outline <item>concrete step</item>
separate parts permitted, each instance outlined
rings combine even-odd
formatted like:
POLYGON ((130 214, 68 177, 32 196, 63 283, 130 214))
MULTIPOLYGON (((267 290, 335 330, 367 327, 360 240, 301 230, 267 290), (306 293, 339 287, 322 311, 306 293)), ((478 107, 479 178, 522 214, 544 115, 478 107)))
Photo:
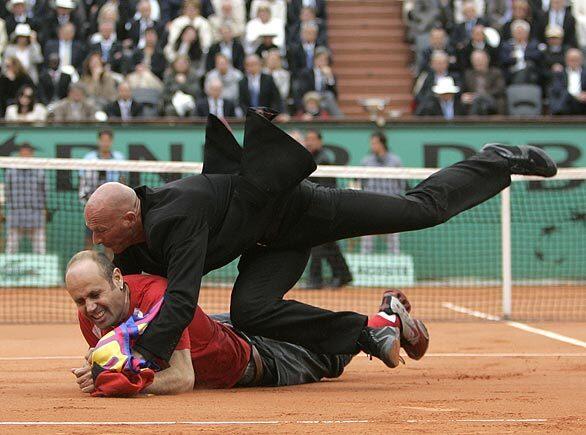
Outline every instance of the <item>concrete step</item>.
POLYGON ((336 17, 336 19, 328 23, 328 30, 329 32, 340 29, 377 29, 386 30, 390 28, 403 28, 404 25, 401 18, 377 19, 371 19, 361 22, 351 17, 346 18, 344 17, 336 17))
POLYGON ((336 63, 335 72, 336 76, 340 79, 347 78, 358 79, 373 78, 371 79, 385 80, 399 78, 403 78, 409 74, 409 70, 405 68, 396 68, 382 67, 369 66, 361 67, 352 66, 348 67, 344 67, 336 63))
POLYGON ((343 53, 353 53, 357 54, 362 53, 372 53, 379 54, 392 53, 396 55, 401 54, 406 55, 411 55, 412 51, 408 45, 398 41, 397 42, 379 41, 369 43, 365 42, 353 42, 334 40, 330 40, 329 46, 333 53, 334 60, 336 57, 336 53, 342 54, 343 53))
POLYGON ((344 40, 350 42, 353 37, 356 42, 360 41, 365 42, 390 41, 390 42, 398 40, 402 41, 404 34, 403 29, 389 28, 383 30, 377 29, 347 28, 349 29, 344 29, 328 30, 328 39, 331 41, 339 41, 344 40))

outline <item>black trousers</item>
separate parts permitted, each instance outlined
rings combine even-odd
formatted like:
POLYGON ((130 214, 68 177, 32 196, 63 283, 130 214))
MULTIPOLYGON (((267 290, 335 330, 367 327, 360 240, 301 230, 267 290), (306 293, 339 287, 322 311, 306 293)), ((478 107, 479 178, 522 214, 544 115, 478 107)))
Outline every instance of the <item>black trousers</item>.
POLYGON ((330 354, 352 354, 358 352, 357 340, 367 321, 367 315, 351 312, 333 312, 291 300, 283 300, 283 296, 294 286, 303 273, 312 247, 336 240, 367 235, 392 233, 422 229, 441 224, 454 216, 491 198, 511 183, 508 161, 492 152, 484 152, 439 171, 403 195, 385 195, 360 191, 335 189, 304 183, 293 193, 284 206, 283 220, 275 236, 265 244, 246 251, 241 257, 238 267, 239 274, 233 289, 231 303, 231 317, 236 327, 251 335, 256 335, 301 345, 314 352, 330 354))

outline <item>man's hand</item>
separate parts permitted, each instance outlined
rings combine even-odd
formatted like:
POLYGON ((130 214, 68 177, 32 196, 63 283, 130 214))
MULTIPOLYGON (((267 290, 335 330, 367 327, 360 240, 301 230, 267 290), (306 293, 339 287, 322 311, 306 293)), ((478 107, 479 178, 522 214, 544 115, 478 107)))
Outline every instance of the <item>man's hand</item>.
POLYGON ((72 368, 71 371, 76 377, 76 381, 78 384, 82 392, 87 393, 92 393, 95 389, 91 371, 91 366, 86 362, 82 367, 78 368, 72 368))

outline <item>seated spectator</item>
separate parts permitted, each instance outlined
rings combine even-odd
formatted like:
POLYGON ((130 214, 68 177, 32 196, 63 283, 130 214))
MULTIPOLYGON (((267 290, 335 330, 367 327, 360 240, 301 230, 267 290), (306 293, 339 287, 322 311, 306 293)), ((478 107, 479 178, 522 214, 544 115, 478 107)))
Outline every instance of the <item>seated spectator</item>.
POLYGON ((584 58, 582 53, 579 49, 571 48, 566 51, 565 68, 554 72, 551 86, 549 92, 550 108, 552 115, 582 115, 586 114, 586 71, 583 67, 584 58))
POLYGON ((200 0, 184 0, 183 5, 183 14, 172 21, 169 25, 169 35, 167 45, 173 46, 181 34, 184 27, 190 25, 197 30, 202 51, 206 54, 213 40, 212 30, 208 20, 203 17, 200 12, 200 0))
POLYGON ((249 17, 251 20, 257 17, 258 7, 266 5, 270 7, 271 16, 280 20, 284 23, 288 22, 287 21, 287 4, 288 0, 253 0, 250 4, 250 12, 249 17))
POLYGON ((550 83, 554 72, 563 70, 565 66, 565 56, 566 52, 569 47, 563 45, 563 28, 556 25, 551 25, 546 28, 546 37, 547 47, 544 52, 543 71, 545 83, 550 83))
POLYGON ((206 82, 205 87, 205 98, 198 99, 196 106, 197 116, 206 117, 210 114, 212 114, 220 118, 233 117, 237 117, 235 103, 231 100, 222 98, 222 82, 218 79, 213 79, 206 82))
POLYGON ((5 111, 7 106, 15 103, 15 100, 18 90, 25 85, 29 85, 34 87, 34 83, 26 71, 17 57, 9 56, 5 56, 3 64, 2 73, 0 76, 0 117, 4 117, 5 111))
POLYGON ((322 99, 320 94, 314 91, 306 93, 303 97, 303 105, 301 110, 298 115, 298 118, 303 121, 322 120, 326 120, 330 118, 330 115, 326 109, 321 105, 322 99))
POLYGON ((434 51, 438 50, 446 52, 449 58, 449 71, 458 71, 460 68, 454 48, 450 45, 448 36, 445 30, 441 28, 433 28, 429 34, 429 46, 423 50, 420 57, 420 61, 417 70, 418 74, 425 70, 429 72, 430 68, 431 56, 434 51))
POLYGON ((231 100, 237 103, 239 96, 239 84, 243 77, 242 71, 233 68, 228 59, 223 53, 217 53, 215 56, 215 68, 210 71, 206 76, 206 83, 211 80, 218 79, 222 82, 223 88, 222 98, 231 100))
POLYGON ((164 50, 165 56, 168 62, 171 63, 179 56, 185 56, 189 58, 192 69, 201 77, 204 73, 204 57, 201 44, 197 30, 192 25, 186 25, 183 29, 173 45, 167 44, 164 50))
POLYGON ((125 36, 130 40, 135 48, 139 50, 144 48, 146 44, 146 34, 148 29, 154 29, 157 35, 163 35, 164 31, 163 25, 152 17, 152 11, 151 0, 140 0, 137 5, 137 13, 139 16, 134 18, 127 23, 128 29, 125 36))
POLYGON ((287 15, 287 22, 293 23, 297 20, 299 20, 301 9, 304 7, 310 7, 315 11, 316 17, 325 22, 327 18, 326 12, 326 6, 327 0, 288 0, 287 15))
POLYGON ((47 117, 47 110, 43 104, 37 103, 36 98, 35 91, 33 87, 29 85, 25 85, 18 91, 15 105, 10 105, 6 110, 5 121, 24 121, 28 122, 37 121, 45 121, 47 117))
POLYGON ((3 53, 7 45, 8 41, 8 36, 6 30, 6 26, 5 22, 1 17, 0 20, 0 58, 2 58, 3 53))
POLYGON ((281 20, 271 16, 271 8, 266 4, 261 4, 257 10, 257 18, 252 19, 247 23, 245 31, 245 48, 248 53, 252 53, 257 49, 260 42, 260 35, 265 34, 275 34, 274 43, 282 52, 284 50, 285 34, 285 23, 281 20))
POLYGON ((279 50, 279 49, 273 42, 275 35, 271 33, 267 33, 259 35, 260 39, 260 43, 258 47, 255 52, 256 56, 257 55, 264 61, 269 51, 274 50, 274 49, 279 50))
POLYGON ((467 3, 473 3, 475 12, 479 16, 484 16, 486 8, 486 0, 453 0, 452 5, 454 20, 456 25, 466 22, 467 18, 467 10, 466 12, 467 3))
POLYGON ((527 0, 513 0, 512 7, 512 19, 504 25, 501 32, 502 38, 505 42, 513 38, 511 26, 515 20, 523 20, 530 24, 530 39, 535 39, 539 41, 543 41, 545 28, 546 27, 545 18, 541 12, 532 12, 531 8, 527 0))
POLYGON ((423 38, 434 28, 442 28, 451 33, 454 24, 453 19, 453 11, 451 7, 452 2, 449 0, 432 1, 424 0, 416 0, 413 6, 413 10, 408 14, 409 22, 408 38, 415 42, 418 37, 423 38))
POLYGON ((564 35, 563 44, 570 47, 577 47, 576 26, 576 21, 569 8, 566 7, 566 0, 550 0, 550 7, 546 17, 546 21, 548 25, 556 25, 562 27, 564 31, 564 35))
POLYGON ((215 67, 215 58, 216 54, 221 53, 231 62, 233 66, 239 70, 243 70, 245 53, 242 45, 238 39, 234 38, 232 28, 227 24, 220 26, 219 31, 221 35, 220 41, 213 44, 208 51, 206 61, 206 71, 209 71, 215 67))
POLYGON ((282 62, 280 53, 278 49, 269 51, 264 63, 265 67, 263 73, 271 75, 278 89, 283 101, 285 101, 289 98, 291 80, 290 73, 282 67, 282 62))
POLYGON ((239 84, 239 104, 244 114, 249 107, 267 107, 279 112, 283 112, 283 102, 281 98, 272 76, 261 72, 262 63, 259 57, 255 54, 246 56, 245 63, 245 74, 239 84))
POLYGON ((132 56, 132 67, 136 68, 138 64, 142 64, 150 69, 161 81, 167 66, 167 61, 163 52, 158 43, 158 35, 155 28, 148 28, 145 32, 145 44, 143 48, 136 48, 132 56))
POLYGON ((529 40, 530 30, 530 26, 526 21, 520 20, 515 20, 511 26, 513 38, 502 45, 501 52, 501 64, 505 71, 505 76, 508 84, 539 84, 542 76, 541 66, 543 61, 543 54, 539 47, 539 43, 536 39, 529 40))
POLYGON ((289 69, 293 74, 295 76, 305 69, 312 69, 316 50, 318 47, 317 43, 318 29, 317 25, 314 23, 305 23, 301 29, 301 42, 289 48, 288 53, 289 65, 289 69))
POLYGON ((49 114, 49 118, 57 122, 80 121, 90 121, 95 120, 96 110, 94 105, 86 99, 85 87, 79 82, 71 85, 68 92, 68 96, 62 100, 58 101, 55 105, 53 109, 49 114))
POLYGON ((68 66, 72 66, 79 72, 81 72, 83 63, 86 56, 86 48, 82 42, 74 39, 75 33, 74 23, 68 22, 59 27, 58 32, 58 39, 52 39, 46 42, 44 50, 45 58, 45 62, 53 54, 57 54, 59 58, 59 64, 61 67, 68 66))
POLYGON ((465 72, 463 88, 463 92, 461 99, 469 115, 473 115, 480 116, 505 113, 505 95, 506 87, 503 75, 499 68, 490 66, 488 53, 482 50, 476 50, 472 52, 471 59, 472 69, 465 72))
POLYGON ((111 102, 115 100, 117 93, 116 89, 117 83, 114 77, 103 62, 102 56, 97 51, 90 54, 83 64, 83 73, 80 81, 84 85, 87 96, 98 109, 102 109, 111 102))
POLYGON ((75 0, 55 0, 54 5, 54 9, 52 8, 44 19, 43 26, 40 39, 45 43, 49 40, 58 38, 57 31, 63 24, 71 22, 75 27, 76 31, 75 38, 81 41, 84 41, 86 36, 85 27, 82 21, 73 13, 77 6, 75 0))
POLYGON ((439 50, 432 53, 429 71, 423 71, 416 80, 413 91, 416 105, 432 94, 432 88, 442 77, 452 77, 453 81, 458 84, 460 83, 460 75, 455 72, 449 72, 449 57, 447 53, 439 50))
POLYGON ((312 23, 318 26, 317 44, 319 45, 328 46, 327 28, 323 20, 317 17, 314 9, 310 7, 303 7, 301 10, 299 19, 287 26, 287 43, 289 46, 296 45, 301 41, 301 29, 305 23, 312 23))
POLYGON ((331 116, 338 117, 344 116, 337 103, 337 82, 330 65, 329 49, 320 46, 316 51, 315 56, 314 68, 304 70, 299 79, 299 85, 303 96, 308 92, 317 91, 321 98, 321 104, 331 116))
POLYGON ((191 67, 190 59, 184 55, 179 55, 171 65, 169 70, 166 74, 164 81, 163 96, 163 112, 165 116, 191 116, 195 114, 195 101, 201 94, 201 89, 199 83, 199 77, 191 67))
POLYGON ((120 119, 123 121, 127 121, 136 118, 142 117, 143 109, 143 105, 132 99, 132 92, 129 83, 125 82, 121 82, 118 86, 117 91, 118 91, 118 95, 117 99, 106 107, 105 111, 109 119, 120 119))
POLYGON ((501 32, 505 24, 511 20, 513 13, 512 2, 509 0, 492 0, 487 2, 486 7, 486 17, 488 21, 488 25, 493 28, 500 32, 501 32))
POLYGON ((471 56, 474 51, 479 50, 485 51, 489 58, 490 66, 498 66, 499 56, 498 46, 494 47, 490 44, 485 34, 485 26, 481 24, 477 24, 473 28, 470 41, 459 51, 460 57, 459 64, 463 72, 472 67, 471 60, 471 56))
POLYGON ((43 104, 48 105, 66 97, 67 95, 70 84, 78 79, 78 76, 74 79, 72 75, 63 71, 60 67, 59 53, 52 52, 54 53, 49 54, 47 60, 47 68, 40 74, 38 86, 39 98, 43 104))
POLYGON ((233 0, 221 0, 221 5, 217 12, 209 17, 208 20, 212 29, 214 42, 219 42, 225 40, 222 29, 223 27, 228 26, 235 38, 239 39, 244 36, 245 30, 245 22, 244 15, 240 16, 234 10, 233 0))
POLYGON ((98 32, 91 37, 90 42, 91 43, 89 51, 91 53, 99 53, 104 64, 109 65, 111 70, 120 73, 124 62, 123 55, 123 48, 121 43, 117 41, 117 38, 114 32, 114 22, 110 20, 104 20, 99 23, 98 28, 98 32))
POLYGON ((6 29, 6 33, 8 37, 13 34, 18 24, 28 24, 33 30, 39 30, 36 20, 29 16, 27 12, 27 4, 26 0, 9 0, 7 3, 7 10, 8 14, 4 18, 6 29))
POLYGON ((126 30, 125 25, 128 21, 132 13, 131 9, 134 10, 134 6, 131 6, 130 2, 125 0, 121 1, 117 0, 100 0, 95 6, 94 8, 90 8, 89 17, 88 16, 89 26, 88 33, 93 38, 97 32, 99 34, 99 24, 105 21, 112 22, 117 41, 122 44, 126 34, 126 30))
POLYGON ((460 101, 458 95, 460 88, 456 86, 452 77, 447 76, 439 79, 437 84, 432 88, 433 94, 426 97, 417 108, 415 114, 418 116, 441 116, 446 120, 450 120, 457 116, 465 115, 465 110, 460 101))
POLYGON ((461 50, 467 45, 471 38, 473 29, 477 24, 486 25, 487 23, 484 19, 479 16, 479 12, 477 10, 477 6, 473 0, 466 0, 463 4, 462 9, 464 21, 456 25, 451 36, 451 45, 457 50, 461 50))
POLYGON ((152 89, 160 91, 164 90, 163 89, 163 84, 161 80, 151 71, 148 65, 143 63, 140 63, 135 66, 135 70, 127 75, 125 79, 127 83, 128 83, 132 90, 139 89, 152 89))
POLYGON ((42 64, 44 59, 37 38, 36 32, 32 31, 28 24, 17 24, 11 43, 6 48, 4 56, 9 57, 17 57, 20 61, 23 67, 34 83, 38 83, 38 66, 42 64))
POLYGON ((579 0, 571 0, 571 10, 574 17, 577 23, 576 30, 576 34, 578 46, 584 51, 586 50, 586 2, 579 0))

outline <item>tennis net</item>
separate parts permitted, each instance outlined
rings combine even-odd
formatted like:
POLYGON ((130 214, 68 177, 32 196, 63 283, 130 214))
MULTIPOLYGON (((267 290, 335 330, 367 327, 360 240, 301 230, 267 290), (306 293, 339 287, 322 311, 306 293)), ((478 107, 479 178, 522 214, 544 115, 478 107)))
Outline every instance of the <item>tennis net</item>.
MULTIPOLYGON (((407 293, 419 317, 440 320, 468 319, 484 315, 529 320, 585 320, 586 314, 586 169, 562 169, 554 179, 546 181, 516 176, 511 187, 502 194, 438 227, 396 235, 351 239, 314 249, 306 271, 297 285, 286 297, 335 310, 351 310, 367 313, 376 311, 383 289, 398 287, 407 293), (353 280, 342 288, 337 285, 349 279, 353 280)), ((65 159, 26 159, 18 158, 0 158, 0 209, 2 213, 0 233, 0 323, 57 323, 75 321, 75 308, 63 287, 64 269, 70 257, 90 244, 83 217, 83 200, 96 184, 114 178, 123 180, 133 187, 144 184, 154 187, 201 171, 201 164, 169 162, 120 162, 65 159)), ((339 187, 400 193, 434 172, 430 169, 375 168, 325 166, 318 169, 316 176, 335 178, 339 187)), ((231 287, 237 274, 237 261, 205 276, 199 303, 209 312, 227 311, 231 287)))

